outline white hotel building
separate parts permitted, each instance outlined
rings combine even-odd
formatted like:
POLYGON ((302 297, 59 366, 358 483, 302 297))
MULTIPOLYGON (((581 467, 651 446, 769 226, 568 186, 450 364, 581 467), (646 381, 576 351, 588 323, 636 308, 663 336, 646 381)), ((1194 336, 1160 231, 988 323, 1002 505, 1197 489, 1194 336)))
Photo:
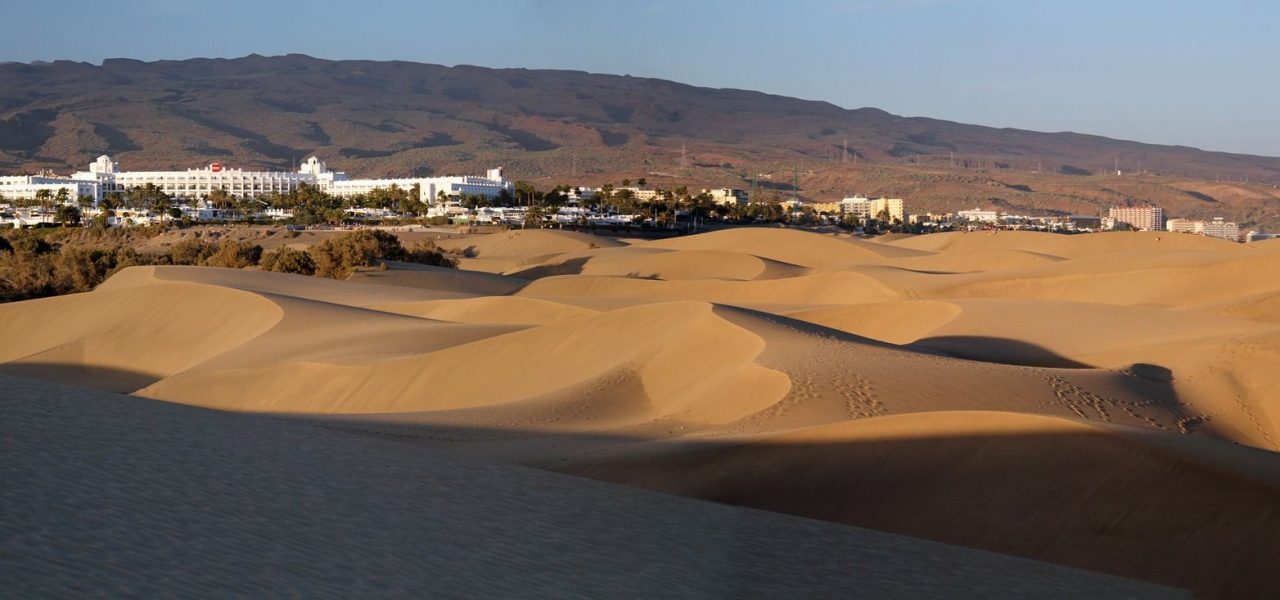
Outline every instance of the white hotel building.
POLYGON ((35 176, 0 176, 0 196, 6 200, 15 199, 35 199, 41 190, 47 190, 51 197, 56 197, 59 192, 65 189, 69 201, 74 202, 81 196, 90 196, 98 199, 98 183, 90 181, 80 181, 59 177, 37 175, 35 176))
POLYGON ((870 199, 862 196, 844 197, 840 202, 841 212, 860 218, 879 218, 882 212, 887 213, 888 219, 892 220, 896 219, 905 222, 904 203, 903 199, 897 198, 886 198, 870 199))
POLYGON ((248 171, 226 168, 216 162, 203 168, 183 171, 120 171, 118 164, 108 156, 104 155, 89 165, 89 170, 75 173, 70 178, 38 176, 0 177, 0 195, 7 199, 34 198, 40 189, 47 189, 56 194, 57 189, 66 188, 72 201, 81 195, 92 196, 96 205, 107 193, 124 191, 152 183, 174 198, 196 200, 217 189, 222 189, 235 197, 255 197, 272 192, 285 193, 295 190, 304 182, 337 197, 349 197, 368 193, 377 188, 389 188, 394 185, 407 190, 419 186, 419 201, 433 204, 441 193, 454 198, 466 195, 496 196, 504 189, 511 191, 514 185, 504 178, 501 169, 490 169, 485 176, 457 176, 389 179, 351 179, 343 172, 329 170, 324 162, 313 156, 306 161, 297 172, 248 171))

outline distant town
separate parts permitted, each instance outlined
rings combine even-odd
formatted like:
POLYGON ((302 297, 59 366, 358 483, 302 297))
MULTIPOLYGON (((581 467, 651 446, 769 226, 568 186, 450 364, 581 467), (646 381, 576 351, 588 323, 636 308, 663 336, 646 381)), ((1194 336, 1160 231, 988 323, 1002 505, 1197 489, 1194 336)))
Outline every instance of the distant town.
POLYGON ((433 225, 487 224, 526 227, 607 227, 696 228, 711 223, 790 222, 805 225, 835 225, 866 233, 998 229, 1080 233, 1114 230, 1164 231, 1248 242, 1280 236, 1256 231, 1241 232, 1237 224, 1218 217, 1208 221, 1168 217, 1158 206, 1112 206, 1105 215, 1030 216, 977 207, 952 213, 908 213, 905 199, 856 196, 824 202, 777 198, 776 193, 763 201, 737 188, 661 189, 647 186, 644 178, 596 187, 560 185, 549 191, 506 179, 501 168, 490 169, 483 175, 358 179, 331 169, 317 157, 306 159, 297 171, 247 171, 215 163, 183 171, 123 171, 111 157, 103 155, 84 170, 65 177, 52 173, 0 177, 0 227, 100 226, 116 227, 170 222, 203 223, 241 221, 320 225, 383 224, 418 220, 433 225))

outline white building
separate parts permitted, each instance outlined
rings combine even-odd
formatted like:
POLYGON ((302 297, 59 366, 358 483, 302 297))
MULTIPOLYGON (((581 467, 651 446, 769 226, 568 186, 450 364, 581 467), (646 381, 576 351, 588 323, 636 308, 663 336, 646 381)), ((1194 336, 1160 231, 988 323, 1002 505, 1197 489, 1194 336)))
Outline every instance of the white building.
POLYGON ((1164 230, 1166 225, 1164 212, 1162 208, 1153 206, 1143 207, 1110 207, 1108 217, 1113 225, 1121 223, 1125 223, 1138 230, 1155 231, 1164 230))
POLYGON ((702 189, 701 193, 708 194, 717 205, 745 205, 749 203, 749 198, 747 192, 741 189, 729 188, 719 188, 715 189, 702 189))
POLYGON ((1202 229, 1202 234, 1208 237, 1212 237, 1234 241, 1239 241, 1240 237, 1239 229, 1237 224, 1233 222, 1226 222, 1222 217, 1217 217, 1209 222, 1204 222, 1202 229))
POLYGON ((505 179, 500 168, 488 170, 485 176, 459 176, 383 179, 349 179, 345 172, 329 170, 323 161, 314 156, 305 161, 297 172, 248 171, 228 168, 216 162, 202 168, 183 171, 121 171, 118 164, 108 156, 104 155, 89 165, 89 169, 66 177, 27 176, 23 177, 0 177, 0 194, 7 198, 34 198, 38 189, 68 188, 71 200, 80 195, 92 196, 97 203, 108 193, 116 192, 123 193, 132 188, 153 184, 174 198, 192 200, 205 196, 219 188, 236 197, 255 197, 271 193, 286 193, 296 190, 303 184, 311 185, 334 196, 347 197, 366 194, 378 188, 389 188, 393 185, 408 190, 418 186, 420 202, 434 203, 441 193, 454 198, 464 195, 496 196, 504 189, 510 191, 514 185, 505 179))
POLYGON ((119 171, 119 165, 108 156, 104 155, 89 165, 89 170, 73 174, 70 179, 96 182, 98 186, 97 200, 112 192, 124 193, 132 188, 153 184, 174 198, 193 200, 207 195, 214 190, 221 189, 236 197, 257 196, 272 192, 285 193, 297 189, 301 183, 316 185, 320 182, 304 170, 296 173, 282 172, 250 171, 227 168, 218 163, 213 163, 203 168, 183 171, 119 171))
POLYGON ((846 197, 841 200, 839 204, 841 213, 859 218, 867 218, 871 216, 871 204, 868 198, 860 196, 846 197))
POLYGON ((998 211, 992 210, 983 210, 976 206, 973 210, 957 211, 956 218, 962 221, 977 222, 987 222, 994 223, 999 221, 1000 217, 998 211))
POLYGON ((615 194, 624 190, 630 191, 633 198, 638 201, 645 202, 649 202, 657 199, 660 195, 659 191, 651 188, 629 187, 619 187, 614 190, 615 194))
POLYGON ((98 183, 90 181, 79 181, 61 177, 41 176, 5 176, 0 178, 0 196, 7 200, 35 200, 41 190, 48 191, 51 198, 56 198, 60 191, 64 191, 69 202, 74 203, 81 196, 88 196, 98 198, 98 183))
POLYGON ((455 176, 408 178, 362 179, 349 179, 344 172, 329 171, 324 162, 313 156, 303 163, 299 173, 311 176, 320 190, 337 197, 349 197, 367 194, 376 189, 389 189, 393 186, 406 190, 412 190, 416 186, 419 191, 418 200, 430 204, 435 203, 442 193, 449 198, 458 198, 464 195, 478 195, 490 198, 496 197, 504 189, 513 190, 514 186, 504 178, 501 168, 489 169, 484 176, 455 176))
POLYGON ((888 220, 905 221, 904 202, 901 198, 886 198, 870 199, 860 196, 842 198, 840 202, 842 213, 861 218, 873 218, 878 219, 887 214, 888 220))
POLYGON ((1233 222, 1227 222, 1221 217, 1217 217, 1210 221, 1183 219, 1169 219, 1166 225, 1167 231, 1196 234, 1235 241, 1239 241, 1240 235, 1238 225, 1233 222))

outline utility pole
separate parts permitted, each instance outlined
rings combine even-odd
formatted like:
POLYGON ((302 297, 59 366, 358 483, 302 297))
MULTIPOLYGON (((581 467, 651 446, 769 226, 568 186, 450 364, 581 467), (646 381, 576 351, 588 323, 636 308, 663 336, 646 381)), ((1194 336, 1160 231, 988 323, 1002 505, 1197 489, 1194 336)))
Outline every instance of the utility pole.
POLYGON ((793 201, 798 200, 798 167, 793 163, 793 201))
POLYGON ((847 141, 848 143, 847 137, 843 139, 842 148, 842 152, 840 161, 843 165, 847 158, 847 141))

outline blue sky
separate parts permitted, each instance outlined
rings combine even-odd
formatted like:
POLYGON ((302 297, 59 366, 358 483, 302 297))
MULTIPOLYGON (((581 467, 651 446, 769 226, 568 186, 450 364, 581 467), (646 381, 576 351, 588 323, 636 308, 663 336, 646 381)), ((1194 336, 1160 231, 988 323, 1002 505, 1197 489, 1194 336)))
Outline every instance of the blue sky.
POLYGON ((824 101, 850 108, 873 106, 898 114, 1045 131, 1072 131, 1209 149, 1280 156, 1280 2, 1247 1, 835 0, 804 2, 473 0, 465 2, 310 0, 305 2, 152 0, 79 1, 47 0, 5 7, 5 33, 0 38, 0 60, 22 61, 64 59, 98 62, 108 57, 151 59, 304 53, 324 58, 392 59, 501 67, 560 68, 664 78, 697 85, 743 88, 824 101))

